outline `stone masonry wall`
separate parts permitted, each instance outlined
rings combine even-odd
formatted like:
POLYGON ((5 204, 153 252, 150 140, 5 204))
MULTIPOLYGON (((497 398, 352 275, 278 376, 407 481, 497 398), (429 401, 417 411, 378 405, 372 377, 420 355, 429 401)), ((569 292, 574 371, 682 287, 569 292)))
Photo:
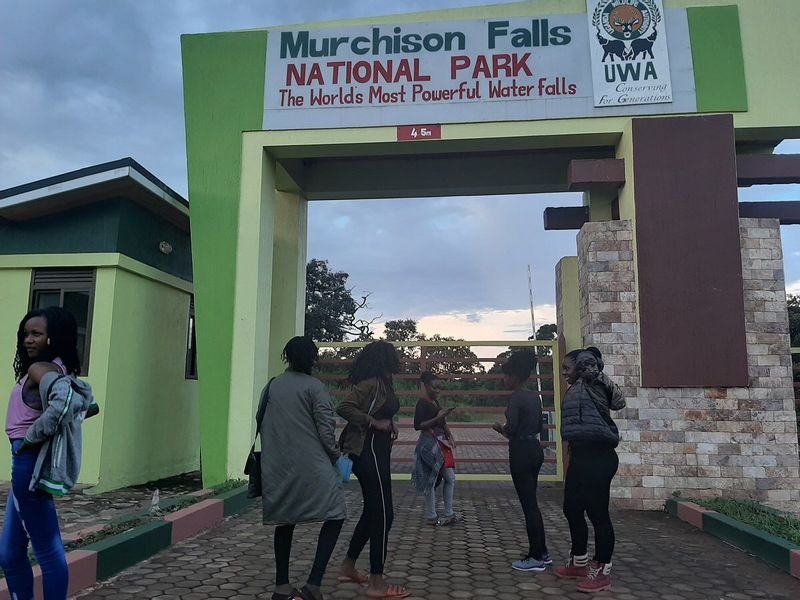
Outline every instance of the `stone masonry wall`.
POLYGON ((749 498, 796 513, 800 512, 800 474, 798 470, 798 442, 795 416, 780 232, 778 220, 744 219, 740 220, 748 359, 750 382, 749 388, 640 388, 635 273, 633 257, 633 230, 630 221, 586 223, 578 236, 579 274, 581 297, 581 326, 584 345, 595 345, 603 351, 606 372, 624 389, 628 406, 615 416, 623 438, 619 448, 620 466, 611 491, 616 506, 637 509, 659 509, 675 491, 690 498, 728 497, 749 498))

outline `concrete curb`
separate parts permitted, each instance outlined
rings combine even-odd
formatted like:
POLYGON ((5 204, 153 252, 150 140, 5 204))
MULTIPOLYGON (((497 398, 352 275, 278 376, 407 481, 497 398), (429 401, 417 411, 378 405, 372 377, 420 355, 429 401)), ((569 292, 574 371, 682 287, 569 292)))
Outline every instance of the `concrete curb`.
MULTIPOLYGON (((66 554, 70 581, 68 593, 71 596, 117 574, 121 571, 140 562, 177 543, 195 536, 219 524, 226 517, 235 514, 250 505, 253 500, 247 498, 247 485, 210 498, 210 493, 194 494, 207 499, 165 516, 162 520, 135 527, 128 531, 109 537, 98 542, 70 552, 66 554)), ((41 573, 40 565, 34 565, 35 600, 42 600, 41 573)), ((5 579, 0 579, 0 600, 11 600, 5 579)))
POLYGON ((794 577, 800 579, 800 547, 788 541, 764 532, 730 517, 702 507, 694 503, 670 498, 665 505, 667 512, 707 533, 719 538, 740 549, 788 573, 794 577))

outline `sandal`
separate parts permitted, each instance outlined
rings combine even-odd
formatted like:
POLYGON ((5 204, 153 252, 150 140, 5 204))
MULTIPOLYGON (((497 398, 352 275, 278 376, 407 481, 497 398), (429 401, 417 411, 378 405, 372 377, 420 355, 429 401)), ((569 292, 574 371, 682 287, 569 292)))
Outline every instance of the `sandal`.
POLYGON ((340 582, 353 582, 362 585, 366 584, 369 580, 369 576, 360 572, 356 571, 354 576, 343 575, 339 575, 338 580, 340 582))
POLYGON ((400 586, 390 583, 385 591, 378 594, 367 592, 367 597, 372 598, 387 598, 396 599, 405 598, 411 595, 411 592, 400 586))
POLYGON ((297 597, 293 600, 317 600, 317 598, 306 586, 302 586, 304 587, 299 591, 297 597))
POLYGON ((281 594, 274 592, 271 597, 271 600, 295 600, 302 597, 301 592, 294 589, 288 594, 281 594))

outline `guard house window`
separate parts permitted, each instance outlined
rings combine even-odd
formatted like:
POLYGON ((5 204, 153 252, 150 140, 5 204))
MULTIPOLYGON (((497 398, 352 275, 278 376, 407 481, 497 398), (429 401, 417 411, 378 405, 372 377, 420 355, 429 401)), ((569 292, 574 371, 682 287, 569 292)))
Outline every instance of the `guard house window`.
POLYGON ((78 353, 82 367, 81 375, 87 375, 89 367, 89 356, 91 336, 91 329, 95 284, 95 268, 64 268, 62 269, 35 269, 33 273, 30 308, 35 309, 41 309, 53 306, 59 306, 71 312, 77 321, 78 333, 78 353))
POLYGON ((186 366, 185 375, 186 379, 197 379, 197 360, 196 337, 195 324, 196 326, 194 299, 192 295, 190 301, 187 340, 186 366))

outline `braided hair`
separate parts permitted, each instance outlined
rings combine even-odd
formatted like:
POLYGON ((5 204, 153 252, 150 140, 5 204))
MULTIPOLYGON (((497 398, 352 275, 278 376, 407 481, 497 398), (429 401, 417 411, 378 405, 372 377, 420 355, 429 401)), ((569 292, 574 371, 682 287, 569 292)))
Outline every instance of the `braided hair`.
POLYGON ((25 325, 31 318, 42 317, 46 322, 49 345, 45 353, 37 357, 37 361, 51 361, 57 358, 61 359, 68 373, 72 375, 79 375, 81 368, 77 348, 77 323, 72 313, 60 307, 49 307, 44 309, 36 309, 27 313, 20 322, 17 334, 16 354, 13 364, 15 376, 18 381, 27 374, 28 369, 33 362, 24 347, 25 325))

